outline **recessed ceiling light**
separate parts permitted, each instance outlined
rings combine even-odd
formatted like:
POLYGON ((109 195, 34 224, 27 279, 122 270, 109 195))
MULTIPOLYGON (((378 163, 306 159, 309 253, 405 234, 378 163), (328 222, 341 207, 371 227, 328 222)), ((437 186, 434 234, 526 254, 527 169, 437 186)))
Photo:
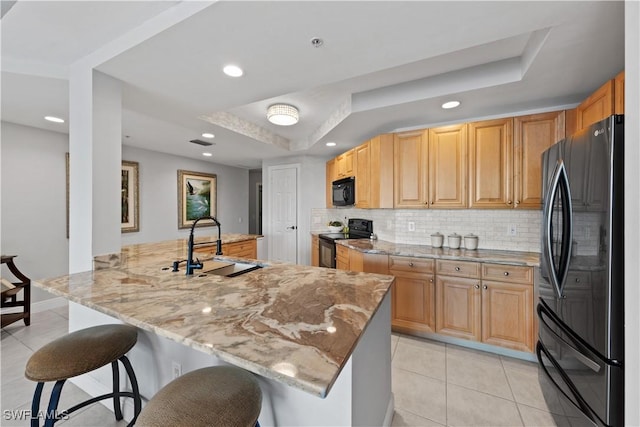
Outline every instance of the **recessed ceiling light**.
POLYGON ((63 123, 65 122, 64 119, 58 118, 59 117, 49 116, 44 116, 45 120, 56 123, 63 123))
POLYGON ((243 70, 239 67, 235 65, 228 65, 223 68, 223 72, 227 75, 233 77, 239 77, 243 75, 243 70))
POLYGON ((208 152, 203 152, 202 155, 206 157, 211 157, 212 155, 212 153, 208 152))
POLYGON ((202 137, 207 138, 214 138, 215 136, 214 134, 210 133, 204 133, 203 132, 202 137))
POLYGON ((450 102, 445 102, 442 106, 443 109, 450 109, 458 107, 460 104, 460 102, 458 101, 448 101, 450 102))
POLYGON ((327 141, 326 146, 331 147, 337 146, 336 145, 336 143, 334 142, 328 142, 327 141))

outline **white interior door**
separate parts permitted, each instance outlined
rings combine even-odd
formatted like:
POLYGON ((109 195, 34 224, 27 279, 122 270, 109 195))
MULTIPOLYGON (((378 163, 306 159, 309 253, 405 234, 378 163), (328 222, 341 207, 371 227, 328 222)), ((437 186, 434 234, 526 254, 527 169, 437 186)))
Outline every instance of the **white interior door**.
POLYGON ((297 247, 298 235, 297 212, 297 186, 298 166, 270 167, 270 199, 269 203, 270 209, 270 226, 269 251, 271 260, 297 263, 297 247))

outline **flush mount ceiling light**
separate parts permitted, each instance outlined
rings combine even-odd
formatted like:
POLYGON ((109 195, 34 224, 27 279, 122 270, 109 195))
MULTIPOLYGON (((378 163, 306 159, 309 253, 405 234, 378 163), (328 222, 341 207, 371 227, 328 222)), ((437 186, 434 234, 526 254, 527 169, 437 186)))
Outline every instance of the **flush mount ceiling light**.
POLYGON ((445 102, 442 106, 443 109, 450 109, 458 107, 460 104, 460 102, 458 101, 448 101, 450 102, 445 102))
POLYGON ((239 77, 243 75, 243 70, 239 67, 235 65, 228 65, 223 68, 223 72, 227 75, 233 77, 239 77))
POLYGON ((285 104, 274 104, 269 106, 267 110, 267 117, 270 122, 277 125, 284 126, 288 126, 293 125, 297 123, 299 119, 299 112, 297 108, 291 105, 285 104))
POLYGON ((64 123, 64 119, 58 118, 59 117, 49 116, 45 116, 44 119, 51 122, 58 123, 64 123))
POLYGON ((326 146, 331 147, 337 146, 336 145, 336 143, 334 142, 328 142, 327 141, 326 146))
POLYGON ((204 133, 203 132, 202 137, 207 138, 214 138, 215 136, 214 134, 210 133, 204 133))

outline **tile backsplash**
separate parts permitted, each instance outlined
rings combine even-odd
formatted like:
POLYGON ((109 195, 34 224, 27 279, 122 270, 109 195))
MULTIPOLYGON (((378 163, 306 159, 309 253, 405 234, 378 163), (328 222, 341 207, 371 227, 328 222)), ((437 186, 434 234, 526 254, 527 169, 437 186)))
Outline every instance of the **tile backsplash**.
MULTIPOLYGON (((327 209, 317 208, 312 210, 310 231, 326 231, 328 222, 332 220, 340 220, 344 222, 345 217, 373 219, 375 232, 379 239, 397 243, 420 244, 430 245, 430 235, 438 231, 446 236, 455 233, 463 236, 472 233, 479 237, 479 249, 490 249, 540 252, 540 240, 542 212, 537 210, 428 210, 357 209, 353 208, 327 209), (410 227, 415 231, 409 231, 410 227)), ((444 245, 447 246, 447 240, 445 236, 444 245)))

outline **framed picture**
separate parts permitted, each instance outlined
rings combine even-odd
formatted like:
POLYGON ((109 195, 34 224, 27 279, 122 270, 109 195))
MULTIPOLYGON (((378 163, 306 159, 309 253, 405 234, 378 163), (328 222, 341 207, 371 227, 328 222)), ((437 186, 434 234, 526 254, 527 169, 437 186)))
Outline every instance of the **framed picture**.
MULTIPOLYGON (((178 229, 190 228, 195 220, 204 216, 211 216, 216 217, 217 199, 217 179, 215 174, 209 174, 182 170, 178 170, 178 229)), ((196 225, 197 227, 214 225, 213 221, 205 221, 203 220, 196 225)))
POLYGON ((121 230, 123 233, 130 232, 139 232, 139 166, 138 162, 122 161, 121 172, 121 230))

